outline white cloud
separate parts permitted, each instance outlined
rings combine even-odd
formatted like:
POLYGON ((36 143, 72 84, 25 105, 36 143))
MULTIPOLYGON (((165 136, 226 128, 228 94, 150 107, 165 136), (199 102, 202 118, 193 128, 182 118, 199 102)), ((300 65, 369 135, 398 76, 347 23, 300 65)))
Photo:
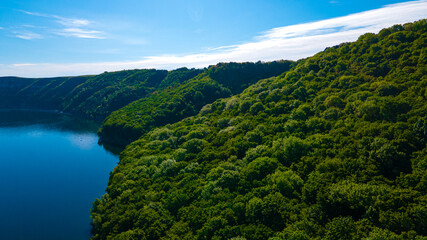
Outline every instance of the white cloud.
POLYGON ((103 32, 94 30, 87 30, 79 28, 66 28, 57 33, 59 35, 74 37, 81 38, 99 39, 103 39, 106 37, 102 36, 105 34, 103 32))
POLYGON ((84 19, 66 18, 57 16, 52 16, 57 19, 59 20, 57 22, 67 27, 76 27, 87 26, 91 24, 92 23, 88 20, 84 19))
POLYGON ((28 63, 23 63, 19 64, 12 64, 13 67, 24 67, 31 66, 35 66, 38 64, 28 63))
POLYGON ((31 32, 13 32, 15 33, 15 37, 20 38, 26 40, 38 39, 42 39, 43 37, 42 35, 37 33, 31 32))
POLYGON ((39 27, 29 24, 25 24, 21 26, 24 28, 30 28, 34 29, 35 28, 39 28, 39 27))
POLYGON ((56 19, 59 24, 70 27, 76 27, 89 25, 91 23, 90 21, 85 19, 69 18, 59 16, 55 15, 45 14, 35 12, 31 12, 22 10, 18 10, 28 15, 36 16, 40 17, 51 18, 56 19))
POLYGON ((172 69, 180 67, 203 67, 220 62, 240 61, 269 61, 283 59, 295 60, 310 56, 326 48, 345 42, 357 40, 359 36, 367 32, 377 32, 383 28, 398 24, 415 21, 427 17, 427 0, 420 0, 384 6, 382 8, 325 20, 282 27, 272 29, 263 33, 252 41, 246 43, 228 46, 222 46, 210 49, 205 52, 180 56, 176 55, 149 56, 143 58, 139 61, 111 62, 60 64, 47 63, 23 66, 4 65, 0 67, 0 75, 13 75, 38 77, 92 74, 96 74, 106 71, 112 71, 125 69, 146 68, 172 69))
POLYGON ((42 14, 34 12, 31 12, 23 10, 19 10, 19 11, 24 13, 28 15, 43 17, 50 17, 50 15, 42 14))
POLYGON ((94 23, 86 19, 73 18, 69 18, 55 15, 44 14, 19 10, 28 15, 29 15, 53 19, 57 23, 63 27, 60 31, 54 31, 54 34, 63 36, 72 37, 82 38, 99 39, 105 39, 105 33, 101 31, 97 30, 89 29, 94 23), (81 28, 85 26, 85 29, 81 28))

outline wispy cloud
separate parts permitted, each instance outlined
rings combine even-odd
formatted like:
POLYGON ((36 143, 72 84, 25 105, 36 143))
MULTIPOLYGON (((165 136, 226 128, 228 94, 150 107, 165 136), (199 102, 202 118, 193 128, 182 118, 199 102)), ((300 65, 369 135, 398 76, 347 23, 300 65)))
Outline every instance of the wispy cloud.
POLYGON ((37 65, 38 64, 28 63, 23 63, 19 64, 12 64, 12 66, 17 67, 24 67, 37 65))
POLYGON ((50 15, 43 14, 34 12, 31 12, 23 10, 17 10, 28 15, 43 17, 50 17, 50 15))
POLYGON ((32 29, 36 28, 40 28, 39 27, 29 24, 26 24, 22 25, 22 27, 27 28, 34 28, 32 29))
POLYGON ((51 31, 56 35, 60 35, 63 36, 80 38, 99 39, 105 39, 105 35, 106 35, 103 31, 97 30, 92 29, 93 22, 86 19, 76 18, 69 18, 56 15, 52 15, 39 13, 20 10, 22 12, 28 15, 47 18, 51 19, 61 26, 61 30, 55 30, 51 31))
POLYGON ((84 19, 66 18, 57 16, 53 16, 53 17, 59 20, 57 22, 61 24, 62 25, 69 27, 76 27, 87 26, 91 24, 92 23, 88 20, 84 19))
POLYGON ((108 62, 61 64, 45 63, 18 67, 11 65, 0 66, 0 75, 15 75, 36 77, 93 74, 109 71, 140 68, 150 68, 171 69, 181 67, 203 67, 220 62, 241 61, 267 61, 283 59, 295 60, 310 56, 326 48, 344 42, 353 41, 366 32, 377 32, 383 28, 398 24, 415 21, 420 19, 427 18, 427 0, 420 0, 384 6, 378 9, 320 21, 276 28, 267 31, 247 43, 228 46, 221 46, 213 48, 201 53, 184 55, 173 55, 151 56, 145 57, 138 61, 108 62))
POLYGON ((44 37, 40 34, 32 32, 14 32, 15 36, 18 38, 24 39, 24 40, 41 39, 44 37))
POLYGON ((57 34, 65 36, 81 38, 98 39, 104 39, 104 33, 100 31, 92 30, 86 30, 79 28, 66 28, 61 31, 57 33, 57 34))

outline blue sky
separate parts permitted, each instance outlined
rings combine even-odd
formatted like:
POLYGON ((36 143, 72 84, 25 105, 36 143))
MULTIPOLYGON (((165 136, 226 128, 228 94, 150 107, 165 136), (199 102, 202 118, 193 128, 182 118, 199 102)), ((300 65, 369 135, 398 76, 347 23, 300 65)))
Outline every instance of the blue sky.
POLYGON ((183 0, 179 1, 165 0, 148 1, 144 0, 84 0, 65 1, 41 0, 0 0, 0 76, 10 75, 32 77, 40 77, 91 74, 96 74, 106 71, 139 68, 154 68, 171 69, 183 66, 192 67, 203 67, 222 61, 266 61, 282 59, 297 59, 309 56, 328 47, 344 41, 352 41, 365 32, 375 32, 384 27, 416 20, 427 17, 427 0, 404 2, 405 1, 360 0, 217 0, 213 1, 183 0))

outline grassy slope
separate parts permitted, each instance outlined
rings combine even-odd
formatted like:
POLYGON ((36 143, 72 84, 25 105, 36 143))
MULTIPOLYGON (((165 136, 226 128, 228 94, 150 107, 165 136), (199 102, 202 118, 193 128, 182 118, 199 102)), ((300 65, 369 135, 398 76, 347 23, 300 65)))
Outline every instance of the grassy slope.
POLYGON ((254 239, 417 239, 427 235, 427 148, 427 74, 427 41, 426 20, 382 30, 379 34, 365 34, 353 43, 346 43, 326 50, 300 62, 293 70, 280 76, 262 80, 236 96, 216 101, 203 107, 198 115, 154 130, 145 134, 137 141, 129 145, 120 157, 120 163, 111 174, 106 196, 94 203, 92 214, 95 235, 92 239, 229 239, 235 237, 254 239))

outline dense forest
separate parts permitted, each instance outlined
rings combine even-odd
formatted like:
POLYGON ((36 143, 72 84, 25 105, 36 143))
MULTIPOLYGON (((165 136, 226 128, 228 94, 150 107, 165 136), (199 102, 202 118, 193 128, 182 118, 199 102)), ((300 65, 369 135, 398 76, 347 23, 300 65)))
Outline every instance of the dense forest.
POLYGON ((172 71, 149 69, 111 72, 90 76, 43 78, 0 77, 0 108, 35 108, 62 111, 104 121, 98 132, 102 142, 127 147, 120 155, 120 162, 111 174, 106 194, 94 202, 92 211, 93 240, 116 239, 224 239, 245 240, 271 239, 427 239, 427 20, 415 22, 384 29, 377 34, 369 33, 360 36, 357 41, 328 48, 312 57, 296 61, 285 61, 246 63, 221 63, 202 69, 181 68, 172 71))
POLYGON ((148 69, 138 70, 130 70, 114 72, 106 72, 102 74, 93 76, 68 77, 50 78, 37 78, 33 79, 29 78, 3 77, 0 78, 0 107, 5 108, 34 108, 49 109, 72 113, 96 119, 102 120, 112 112, 134 101, 144 97, 155 91, 174 84, 178 84, 193 77, 202 72, 203 70, 182 68, 172 71, 148 69))
POLYGON ((144 98, 142 98, 114 112, 106 118, 102 126, 99 131, 100 140, 115 145, 120 145, 124 146, 138 139, 142 134, 147 132, 153 128, 176 122, 190 116, 196 115, 204 105, 211 103, 220 98, 229 97, 242 91, 248 86, 256 82, 261 79, 278 75, 290 69, 295 63, 290 61, 276 61, 264 63, 259 62, 255 63, 221 63, 211 66, 195 77, 179 84, 173 85, 155 92, 144 98))
POLYGON ((180 68, 172 71, 148 69, 136 70, 127 70, 115 72, 106 72, 100 75, 90 76, 47 78, 32 78, 0 77, 0 108, 46 109, 75 114, 98 120, 105 120, 99 131, 100 142, 122 147, 136 140, 143 134, 155 127, 179 121, 186 117, 196 115, 205 104, 211 103, 220 98, 228 97, 241 92, 247 87, 261 79, 278 75, 290 69, 295 63, 291 61, 272 61, 274 62, 240 63, 220 63, 204 69, 194 69, 180 68))
POLYGON ((47 78, 34 78, 0 77, 0 108, 37 108, 49 110, 60 110, 60 104, 63 100, 65 95, 66 95, 74 88, 88 80, 91 76, 82 76, 78 77, 69 77, 47 78))
POLYGON ((259 81, 239 93, 245 86, 240 83, 226 84, 240 73, 226 80, 211 82, 211 79, 227 79, 227 74, 220 74, 221 65, 179 86, 183 88, 170 89, 131 104, 107 118, 106 125, 131 123, 125 127, 135 128, 142 136, 123 150, 118 165, 111 174, 106 194, 94 203, 92 211, 94 239, 246 239, 424 239, 427 235, 427 33, 427 22, 423 20, 385 29, 376 34, 366 33, 355 42, 341 44, 290 65, 291 69, 259 81), (202 107, 198 99, 214 100, 212 89, 216 91, 214 95, 231 97, 219 99, 202 107), (147 118, 148 114, 158 116, 159 123, 147 118), (196 115, 177 121, 192 114, 201 107, 196 115), (165 102, 165 95, 169 95, 172 102, 165 102))

